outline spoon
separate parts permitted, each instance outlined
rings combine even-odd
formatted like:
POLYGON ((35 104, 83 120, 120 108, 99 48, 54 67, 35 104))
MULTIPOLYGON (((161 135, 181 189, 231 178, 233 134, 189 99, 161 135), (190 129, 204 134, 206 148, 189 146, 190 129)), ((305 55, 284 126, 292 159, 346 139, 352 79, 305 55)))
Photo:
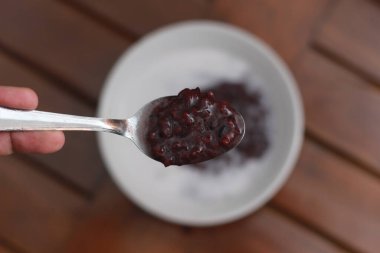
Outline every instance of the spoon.
MULTIPOLYGON (((145 105, 131 117, 127 119, 110 119, 79 116, 32 110, 22 110, 0 107, 0 131, 39 131, 52 130, 75 131, 90 131, 107 132, 123 136, 128 138, 144 153, 148 156, 154 159, 151 154, 149 145, 146 141, 146 136, 149 118, 154 108, 163 103, 172 97, 162 97, 148 103, 145 105)), ((243 129, 243 133, 240 138, 239 143, 244 135, 245 124, 242 117, 239 113, 238 120, 238 125, 243 129)))

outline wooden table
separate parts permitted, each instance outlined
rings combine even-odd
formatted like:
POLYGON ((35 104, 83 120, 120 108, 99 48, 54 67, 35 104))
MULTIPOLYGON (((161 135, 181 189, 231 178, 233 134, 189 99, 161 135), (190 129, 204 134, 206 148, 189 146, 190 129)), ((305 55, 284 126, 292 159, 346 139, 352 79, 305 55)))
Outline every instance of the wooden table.
POLYGON ((19 154, 0 158, 0 253, 89 252, 161 252, 165 253, 216 252, 309 252, 316 253, 359 252, 380 253, 380 3, 374 0, 140 0, 0 0, 0 84, 28 86, 36 90, 40 98, 40 109, 66 113, 94 115, 99 94, 107 73, 119 55, 144 34, 160 26, 181 20, 198 19, 214 19, 234 24, 256 34, 273 47, 286 61, 295 75, 304 100, 306 115, 306 136, 301 155, 295 170, 288 182, 272 201, 256 213, 231 224, 203 229, 179 226, 161 221, 144 212, 124 197, 108 177, 99 155, 95 135, 91 133, 68 133, 66 146, 61 152, 48 156, 19 154))

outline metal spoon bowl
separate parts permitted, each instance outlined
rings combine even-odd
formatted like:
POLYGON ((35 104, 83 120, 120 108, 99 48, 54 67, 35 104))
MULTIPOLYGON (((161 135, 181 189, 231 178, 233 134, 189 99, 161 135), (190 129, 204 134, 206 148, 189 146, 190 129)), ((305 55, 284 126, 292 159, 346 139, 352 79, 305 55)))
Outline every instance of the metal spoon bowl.
MULTIPOLYGON (((146 133, 148 129, 148 121, 153 109, 158 105, 171 98, 172 97, 161 97, 146 104, 130 118, 124 119, 109 119, 71 115, 33 110, 19 110, 0 107, 0 131, 45 131, 49 130, 76 131, 93 131, 114 133, 128 138, 145 154, 153 159, 150 154, 149 147, 145 140, 146 133)), ((240 137, 239 143, 244 135, 245 126, 243 118, 240 114, 238 120, 238 125, 243 129, 243 133, 240 137)))

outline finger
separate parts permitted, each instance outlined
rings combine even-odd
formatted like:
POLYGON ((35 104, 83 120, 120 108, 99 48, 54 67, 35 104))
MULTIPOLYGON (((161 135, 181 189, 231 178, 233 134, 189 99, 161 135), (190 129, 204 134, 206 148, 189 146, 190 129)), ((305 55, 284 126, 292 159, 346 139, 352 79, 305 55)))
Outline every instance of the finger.
POLYGON ((10 134, 9 132, 0 132, 0 155, 7 155, 12 154, 13 150, 12 147, 12 143, 11 139, 10 134))
POLYGON ((43 154, 52 153, 57 151, 61 149, 64 145, 65 139, 63 132, 59 131, 45 131, 41 132, 35 131, 30 132, 10 132, 11 143, 14 151, 29 153, 39 153, 43 154))
POLYGON ((28 88, 14 87, 4 86, 0 86, 0 106, 2 106, 19 109, 27 109, 31 110, 36 108, 38 104, 38 98, 36 94, 32 89, 28 88))

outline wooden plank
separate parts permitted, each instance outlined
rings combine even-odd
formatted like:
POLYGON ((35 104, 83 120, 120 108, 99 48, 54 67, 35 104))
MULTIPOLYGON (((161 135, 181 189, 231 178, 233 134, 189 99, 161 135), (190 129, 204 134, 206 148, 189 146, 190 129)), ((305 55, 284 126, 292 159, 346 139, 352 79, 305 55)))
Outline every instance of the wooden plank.
POLYGON ((122 194, 109 179, 98 195, 93 206, 89 212, 88 217, 76 230, 69 245, 67 253, 86 252, 112 252, 114 253, 131 252, 184 253, 182 229, 178 226, 166 223, 149 215, 137 208, 122 195, 122 194))
POLYGON ((279 2, 275 0, 267 1, 253 0, 243 0, 239 1, 229 0, 217 0, 210 6, 211 1, 185 1, 165 0, 165 4, 160 1, 147 0, 139 1, 127 1, 117 0, 110 4, 105 0, 100 1, 82 0, 66 0, 69 2, 74 2, 80 6, 89 9, 98 15, 102 15, 108 20, 120 27, 138 35, 141 35, 149 31, 162 25, 181 20, 205 18, 218 19, 240 26, 256 34, 261 37, 276 49, 287 61, 291 61, 300 51, 305 45, 313 31, 314 22, 320 17, 321 13, 325 8, 330 0, 314 0, 310 1, 294 0, 283 2, 279 2))
POLYGON ((0 10, 0 44, 13 51, 44 69, 73 86, 77 90, 96 101, 103 82, 110 68, 118 57, 129 44, 125 39, 119 37, 110 31, 98 25, 73 9, 55 1, 37 0, 33 1, 25 0, 3 1, 0 10))
POLYGON ((380 83, 380 21, 380 5, 375 1, 345 0, 338 3, 332 14, 323 26, 320 32, 316 38, 316 43, 333 54, 346 61, 352 66, 369 76, 370 78, 375 79, 380 83))
POLYGON ((379 129, 380 121, 380 93, 378 89, 346 70, 330 61, 313 51, 307 51, 293 68, 301 90, 305 107, 306 113, 307 126, 309 130, 320 138, 369 167, 376 173, 380 173, 380 133, 379 129))
MULTIPOLYGON (((50 155, 32 156, 47 166, 53 171, 86 191, 91 191, 105 171, 98 151, 94 134, 84 133, 66 133, 66 145, 60 152, 50 155)), ((19 86, 27 86, 32 88, 38 93, 40 101, 40 105, 38 109, 43 110, 63 113, 93 116, 95 112, 73 96, 58 88, 52 83, 44 79, 40 76, 32 72, 25 67, 10 59, 0 52, 0 70, 1 84, 19 86)))
POLYGON ((170 23, 192 19, 202 19, 207 17, 211 5, 209 1, 195 0, 180 1, 174 0, 165 0, 161 1, 151 0, 127 1, 123 0, 113 0, 111 5, 108 0, 100 0, 96 1, 88 0, 66 0, 66 2, 72 3, 83 8, 87 9, 92 13, 96 13, 97 16, 103 16, 116 27, 126 30, 135 35, 139 36, 159 27, 170 23))
POLYGON ((315 23, 318 21, 330 1, 328 0, 312 0, 308 1, 300 0, 281 1, 275 0, 269 0, 265 1, 259 0, 215 0, 215 15, 222 20, 229 22, 244 28, 257 35, 272 46, 287 62, 291 62, 306 45, 311 35, 313 35, 315 23))
POLYGON ((379 236, 380 234, 380 183, 376 178, 372 177, 358 168, 339 157, 335 156, 319 146, 307 140, 295 171, 287 184, 274 200, 275 204, 290 212, 294 216, 300 218, 319 230, 357 252, 378 253, 380 246, 379 236))
POLYGON ((265 208, 241 221, 227 225, 213 228, 197 229, 191 235, 190 252, 206 253, 207 252, 217 252, 221 253, 234 252, 244 253, 253 252, 265 252, 269 253, 280 252, 284 253, 323 252, 345 252, 329 242, 319 237, 311 232, 287 219, 279 213, 268 208, 265 208))
POLYGON ((98 196, 98 204, 94 204, 88 219, 82 223, 76 231, 70 244, 68 253, 85 252, 141 252, 173 253, 192 252, 269 252, 289 252, 293 253, 300 252, 323 252, 330 253, 344 252, 327 241, 289 220, 280 214, 266 207, 257 213, 237 222, 227 225, 208 228, 182 228, 176 225, 164 222, 149 215, 134 206, 122 196, 112 183, 108 183, 98 196))
POLYGON ((0 253, 10 253, 12 252, 8 249, 0 245, 0 253))
POLYGON ((63 188, 31 167, 12 156, 0 157, 0 162, 1 166, 0 171, 0 236, 17 248, 21 249, 25 252, 35 253, 54 252, 61 252, 74 226, 80 217, 81 210, 85 207, 85 202, 77 195, 63 188))

